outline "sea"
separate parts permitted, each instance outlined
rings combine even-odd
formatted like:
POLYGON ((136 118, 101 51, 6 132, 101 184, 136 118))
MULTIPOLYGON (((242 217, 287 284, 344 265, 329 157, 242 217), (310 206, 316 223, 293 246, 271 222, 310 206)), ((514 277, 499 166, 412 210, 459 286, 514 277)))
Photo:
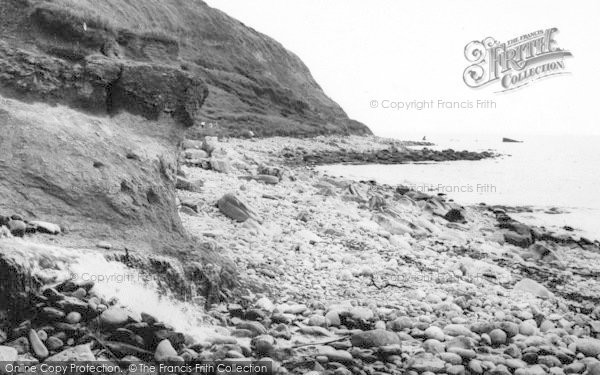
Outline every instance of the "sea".
MULTIPOLYGON (((477 151, 492 151, 502 155, 496 158, 473 161, 458 161, 415 163, 388 165, 373 164, 367 165, 328 165, 317 168, 329 175, 344 177, 355 180, 374 180, 379 183, 394 185, 403 184, 420 191, 431 194, 444 193, 447 197, 462 205, 475 205, 482 203, 519 208, 521 212, 510 215, 516 219, 528 224, 542 226, 554 230, 564 230, 565 226, 572 228, 574 233, 592 240, 600 240, 600 136, 540 135, 524 135, 514 138, 522 143, 505 143, 499 135, 453 134, 427 135, 426 140, 436 145, 427 147, 438 150, 447 149, 477 151)), ((398 140, 422 140, 422 136, 416 137, 397 135, 398 140)))

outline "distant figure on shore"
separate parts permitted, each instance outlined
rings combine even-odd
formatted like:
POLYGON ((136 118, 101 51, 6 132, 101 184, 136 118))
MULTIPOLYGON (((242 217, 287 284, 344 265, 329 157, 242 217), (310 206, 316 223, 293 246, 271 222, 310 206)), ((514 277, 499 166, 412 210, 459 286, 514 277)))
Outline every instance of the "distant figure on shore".
POLYGON ((423 136, 422 140, 425 141, 426 141, 426 136, 423 136))

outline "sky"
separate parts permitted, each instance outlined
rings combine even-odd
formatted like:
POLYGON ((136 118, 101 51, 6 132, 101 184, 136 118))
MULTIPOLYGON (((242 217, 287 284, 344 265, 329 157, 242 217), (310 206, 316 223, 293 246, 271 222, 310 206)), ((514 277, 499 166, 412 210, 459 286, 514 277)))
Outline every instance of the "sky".
POLYGON ((225 12, 257 30, 274 38, 302 59, 328 96, 338 102, 351 117, 365 123, 378 135, 395 136, 406 134, 501 134, 508 137, 523 134, 559 134, 600 135, 600 107, 597 91, 600 87, 600 22, 600 2, 590 0, 568 3, 551 0, 519 2, 460 0, 451 1, 343 0, 208 0, 208 4, 225 12), (555 76, 534 82, 520 89, 499 93, 500 84, 473 90, 463 82, 463 72, 470 64, 464 56, 464 48, 470 41, 493 37, 502 42, 539 30, 553 27, 559 30, 555 37, 558 47, 569 50, 574 56, 565 60, 565 69, 569 74, 555 76), (422 109, 391 109, 392 103, 432 101, 435 105, 422 109), (477 100, 494 102, 487 108, 477 108, 477 100), (473 104, 474 108, 459 108, 454 102, 473 104))

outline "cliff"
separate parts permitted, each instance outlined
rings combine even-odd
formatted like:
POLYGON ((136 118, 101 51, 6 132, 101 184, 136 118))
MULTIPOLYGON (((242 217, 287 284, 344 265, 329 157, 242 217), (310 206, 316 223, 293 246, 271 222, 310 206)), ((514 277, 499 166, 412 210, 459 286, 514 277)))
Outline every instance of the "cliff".
POLYGON ((325 133, 370 133, 365 126, 348 118, 342 109, 324 94, 300 59, 276 42, 200 1, 168 0, 133 1, 129 0, 2 0, 0 4, 0 172, 0 215, 9 216, 16 214, 28 220, 44 220, 56 223, 87 245, 92 241, 109 240, 117 247, 164 249, 186 253, 190 240, 181 225, 175 202, 178 145, 184 136, 209 134, 266 136, 277 134, 307 136, 325 133))
POLYGON ((251 129, 256 135, 287 135, 306 136, 331 133, 344 134, 365 134, 370 132, 362 123, 351 120, 337 104, 325 95, 300 59, 277 42, 198 0, 135 1, 111 0, 99 3, 89 0, 7 0, 0 3, 1 29, 5 43, 2 49, 0 76, 3 92, 35 99, 78 106, 87 110, 113 113, 122 109, 134 110, 154 119, 157 111, 165 110, 182 116, 189 125, 196 124, 199 132, 205 131, 236 135, 251 129), (154 81, 152 75, 163 76, 182 92, 175 93, 185 99, 198 98, 195 103, 182 103, 167 99, 165 104, 157 96, 160 91, 149 88, 150 92, 142 94, 143 104, 130 102, 132 91, 121 86, 137 82, 143 86, 154 81), (206 85, 203 91, 195 84, 181 82, 191 79, 201 81, 206 85), (147 79, 137 80, 137 74, 144 75, 147 79))

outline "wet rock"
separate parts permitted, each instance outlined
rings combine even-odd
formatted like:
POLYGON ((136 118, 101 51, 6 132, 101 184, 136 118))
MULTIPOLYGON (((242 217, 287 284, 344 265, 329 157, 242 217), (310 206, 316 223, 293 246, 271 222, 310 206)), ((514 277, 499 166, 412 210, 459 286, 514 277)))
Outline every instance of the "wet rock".
POLYGON ((117 307, 111 307, 103 312, 100 316, 100 324, 105 327, 116 327, 125 325, 129 320, 129 312, 125 309, 117 307))
POLYGON ((8 228, 13 236, 22 237, 25 235, 27 227, 25 223, 21 220, 10 220, 8 223, 8 228))
POLYGON ((171 329, 161 329, 154 332, 154 342, 157 343, 166 339, 172 343, 175 347, 179 347, 185 343, 185 336, 183 333, 174 331, 171 329))
POLYGON ((65 316, 65 314, 62 310, 52 307, 44 307, 41 312, 42 317, 50 321, 62 320, 65 316))
POLYGON ((252 339, 251 343, 256 353, 261 356, 268 355, 275 349, 275 340, 272 336, 268 335, 261 335, 252 339))
POLYGON ((397 344, 401 343, 400 339, 396 333, 390 331, 382 330, 372 330, 359 333, 352 335, 350 339, 353 346, 364 348, 378 347, 397 344))
POLYGON ((95 361, 96 359, 94 355, 90 349, 90 345, 85 344, 66 349, 66 350, 47 358, 46 362, 65 361, 95 361))
MULTIPOLYGON (((39 337, 41 341, 45 342, 47 340, 48 336, 47 332, 43 329, 41 329, 37 331, 38 337, 39 337)), ((45 327, 45 329, 50 329, 51 331, 51 327, 45 327)))
POLYGON ((445 219, 451 222, 464 222, 465 220, 464 216, 462 211, 458 209, 450 209, 444 216, 445 219))
POLYGON ((67 323, 74 324, 78 323, 81 321, 82 317, 80 313, 76 311, 72 311, 66 316, 65 320, 67 323))
POLYGON ((89 311, 89 304, 77 298, 70 296, 65 296, 64 298, 56 303, 61 309, 67 313, 74 311, 78 312, 83 315, 87 314, 89 311))
POLYGON ((64 332, 68 335, 73 336, 80 334, 82 329, 80 324, 72 324, 61 322, 57 322, 53 324, 56 329, 64 332))
POLYGON ((235 196, 232 194, 226 194, 218 201, 217 205, 220 211, 226 216, 233 220, 239 222, 243 222, 251 218, 257 220, 258 222, 262 222, 262 219, 258 216, 254 210, 249 207, 235 196))
POLYGON ((254 336, 263 335, 267 333, 266 329, 261 323, 252 321, 247 321, 249 322, 242 322, 236 326, 236 328, 241 329, 249 330, 254 336))
POLYGON ((156 318, 152 315, 145 312, 142 312, 140 315, 141 321, 149 325, 153 325, 158 322, 157 318, 156 318))
POLYGON ((165 361, 177 356, 177 352, 173 347, 170 341, 165 339, 160 342, 157 346, 155 351, 154 358, 157 361, 165 361))
POLYGON ((87 293, 86 289, 82 288, 78 288, 76 291, 72 292, 71 296, 80 300, 82 300, 86 297, 87 293))
POLYGON ((105 341, 104 344, 111 352, 120 357, 128 356, 129 355, 134 356, 148 360, 152 358, 153 353, 139 347, 135 345, 130 344, 121 342, 109 341, 105 341))
POLYGON ((51 351, 56 351, 63 347, 64 346, 64 342, 59 338, 55 336, 49 336, 45 343, 47 348, 51 351))
POLYGON ((90 291, 93 287, 95 283, 91 280, 73 280, 69 279, 66 280, 58 286, 57 285, 57 290, 63 293, 71 293, 76 291, 82 287, 86 292, 90 291))
POLYGON ((244 319, 249 320, 257 321, 261 321, 267 318, 267 313, 264 311, 260 309, 248 309, 244 314, 244 319))
POLYGON ((239 317, 239 318, 243 317, 244 313, 244 310, 242 306, 238 304, 229 304, 227 307, 229 314, 233 317, 239 317))
POLYGON ((29 333, 29 339, 31 347, 31 348, 35 354, 36 357, 40 359, 45 359, 49 354, 48 350, 44 344, 39 337, 37 333, 34 329, 31 329, 29 333))

